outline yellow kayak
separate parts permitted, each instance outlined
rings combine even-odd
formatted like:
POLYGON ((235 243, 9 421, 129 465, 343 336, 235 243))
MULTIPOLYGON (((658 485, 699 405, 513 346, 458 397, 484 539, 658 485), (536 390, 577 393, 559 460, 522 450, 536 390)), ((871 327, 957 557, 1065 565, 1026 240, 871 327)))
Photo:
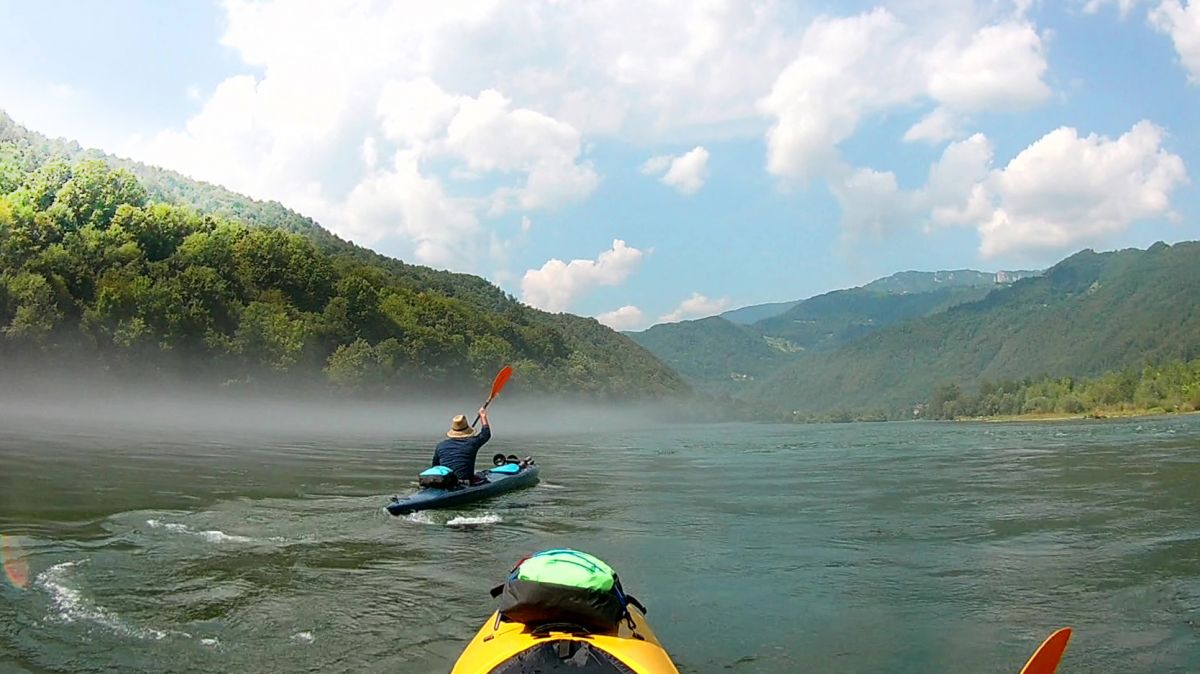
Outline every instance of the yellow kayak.
POLYGON ((532 629, 523 624, 499 619, 495 613, 466 647, 450 674, 516 674, 526 672, 551 672, 560 671, 582 674, 678 674, 677 669, 638 609, 630 605, 628 620, 623 620, 617 629, 607 633, 590 634, 582 631, 556 631, 554 624, 532 629))

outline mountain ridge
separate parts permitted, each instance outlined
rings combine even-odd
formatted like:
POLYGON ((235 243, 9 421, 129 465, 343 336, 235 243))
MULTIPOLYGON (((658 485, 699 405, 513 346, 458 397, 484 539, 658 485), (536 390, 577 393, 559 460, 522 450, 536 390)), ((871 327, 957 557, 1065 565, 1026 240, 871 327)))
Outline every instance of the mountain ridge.
POLYGON ((1026 278, 989 293, 983 298, 874 332, 837 350, 796 360, 745 394, 748 400, 782 399, 802 414, 824 414, 838 409, 883 410, 895 414, 930 397, 935 386, 948 382, 973 391, 986 381, 1048 376, 1095 376, 1123 368, 1163 362, 1188 361, 1200 355, 1200 303, 1193 299, 1195 287, 1200 287, 1200 242, 1183 242, 1170 246, 1160 242, 1144 250, 1135 248, 1099 253, 1087 248, 1059 262, 1039 277, 1026 278))
POLYGON ((1034 271, 982 272, 962 269, 936 272, 902 271, 856 287, 831 291, 803 300, 744 308, 791 306, 781 312, 744 325, 720 316, 653 326, 645 331, 626 333, 684 376, 692 385, 716 394, 739 395, 753 382, 784 366, 807 351, 833 349, 893 323, 941 311, 956 304, 980 299, 994 288, 1041 273, 1034 271))

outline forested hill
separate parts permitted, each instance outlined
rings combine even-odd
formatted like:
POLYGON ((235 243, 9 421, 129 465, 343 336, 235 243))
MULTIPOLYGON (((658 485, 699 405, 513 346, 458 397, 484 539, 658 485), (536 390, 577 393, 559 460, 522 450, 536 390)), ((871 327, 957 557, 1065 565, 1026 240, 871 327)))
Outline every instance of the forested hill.
POLYGON ((525 306, 482 278, 405 264, 343 241, 310 220, 273 202, 261 202, 163 170, 119 159, 27 131, 0 112, 0 352, 10 371, 21 364, 31 370, 67 361, 94 374, 177 377, 226 385, 313 386, 360 392, 479 390, 503 363, 511 361, 517 373, 510 388, 517 392, 565 392, 597 397, 667 396, 688 391, 680 377, 631 340, 587 318, 542 312, 525 306))
POLYGON ((753 388, 753 384, 811 352, 834 350, 887 326, 940 312, 956 305, 981 299, 994 289, 1038 273, 1026 271, 990 273, 967 270, 928 272, 904 271, 859 287, 833 291, 797 302, 751 307, 708 319, 658 325, 630 336, 702 390, 717 394, 740 395, 753 388), (735 322, 755 315, 766 316, 748 325, 739 325, 735 322))
POLYGON ((940 313, 892 325, 832 351, 804 356, 746 392, 748 399, 780 402, 807 416, 840 410, 857 411, 879 410, 894 415, 930 399, 937 386, 956 385, 973 392, 984 382, 1043 377, 1084 377, 1151 364, 1188 361, 1200 356, 1200 241, 1168 245, 1158 243, 1148 249, 1098 253, 1088 250, 1067 258, 1041 275, 994 290, 981 300, 957 305, 940 313))
POLYGON ((631 333, 631 337, 662 360, 699 389, 712 393, 734 395, 743 390, 753 381, 791 361, 795 355, 774 347, 759 333, 747 326, 739 325, 719 316, 714 316, 703 319, 656 325, 642 332, 631 333))

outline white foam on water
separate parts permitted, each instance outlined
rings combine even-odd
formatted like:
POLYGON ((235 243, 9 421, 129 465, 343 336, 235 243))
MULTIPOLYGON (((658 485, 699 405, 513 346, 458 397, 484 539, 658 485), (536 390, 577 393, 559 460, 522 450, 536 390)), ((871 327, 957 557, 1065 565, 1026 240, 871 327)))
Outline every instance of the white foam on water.
POLYGON ((489 513, 484 515, 475 517, 458 516, 448 521, 445 526, 457 527, 479 526, 499 523, 503 521, 499 515, 489 513))
POLYGON ((183 524, 177 523, 163 523, 155 519, 151 519, 146 522, 151 528, 163 528, 172 532, 192 535, 197 536, 211 543, 240 542, 251 542, 255 539, 249 537, 229 534, 218 530, 214 530, 196 531, 183 524))
POLYGON ((218 530, 206 530, 208 531, 192 532, 208 541, 213 543, 232 542, 249 542, 254 539, 244 536, 227 534, 218 530))
POLYGON ((221 642, 216 638, 200 638, 200 644, 210 647, 219 647, 221 642))
POLYGON ((303 631, 292 635, 291 639, 293 642, 305 644, 310 644, 314 642, 315 638, 311 631, 303 631))
POLYGON ((51 620, 64 623, 89 622, 100 625, 120 634, 143 639, 160 640, 167 636, 167 632, 150 628, 138 628, 127 625, 113 612, 101 606, 96 605, 86 599, 80 590, 68 584, 71 571, 84 561, 60 563, 49 568, 38 575, 35 580, 35 585, 45 590, 50 596, 54 613, 50 616, 51 620))
POLYGON ((561 489, 566 489, 567 487, 560 485, 555 484, 545 481, 540 481, 538 484, 538 488, 546 488, 554 490, 561 489))
POLYGON ((406 521, 418 524, 431 525, 437 523, 432 520, 427 512, 423 511, 420 511, 401 516, 400 519, 406 521))

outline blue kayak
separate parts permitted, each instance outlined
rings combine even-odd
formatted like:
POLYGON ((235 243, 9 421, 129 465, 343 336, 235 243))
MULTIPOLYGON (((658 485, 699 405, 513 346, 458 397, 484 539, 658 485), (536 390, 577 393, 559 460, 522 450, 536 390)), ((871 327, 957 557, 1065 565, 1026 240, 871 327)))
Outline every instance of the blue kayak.
POLYGON ((511 463, 482 472, 487 481, 473 486, 458 486, 450 489, 434 488, 424 488, 403 499, 394 496, 387 508, 388 512, 395 516, 399 516, 422 510, 452 507, 485 499, 503 493, 534 485, 538 482, 538 467, 534 465, 521 466, 511 463))

